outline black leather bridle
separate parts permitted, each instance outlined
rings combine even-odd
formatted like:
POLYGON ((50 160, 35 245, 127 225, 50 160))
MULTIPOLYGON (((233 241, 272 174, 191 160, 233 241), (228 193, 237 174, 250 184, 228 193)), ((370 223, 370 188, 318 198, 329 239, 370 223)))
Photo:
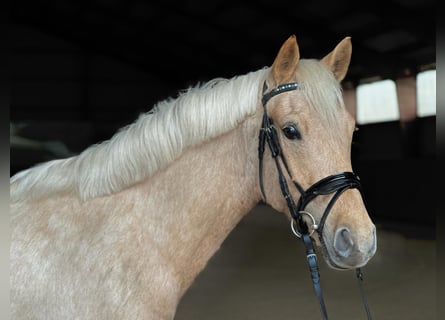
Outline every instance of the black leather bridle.
MULTIPOLYGON (((302 239, 306 249, 306 253, 315 291, 319 301, 322 315, 324 320, 328 319, 327 313, 320 284, 320 278, 317 264, 317 260, 311 236, 315 230, 318 234, 321 242, 324 242, 322 234, 324 225, 331 210, 336 201, 344 191, 354 188, 362 192, 359 178, 354 172, 343 172, 331 175, 320 180, 305 190, 292 176, 290 172, 286 161, 282 152, 277 131, 272 120, 268 115, 266 105, 271 98, 281 93, 298 89, 299 84, 295 82, 287 83, 280 85, 266 93, 268 88, 266 82, 264 82, 262 99, 263 113, 262 125, 260 129, 259 138, 258 154, 259 158, 259 175, 260 187, 264 202, 267 202, 264 190, 263 181, 263 158, 266 140, 277 168, 279 182, 281 190, 291 214, 291 227, 294 234, 298 237, 302 239), (306 206, 319 195, 329 195, 333 194, 327 205, 322 217, 318 224, 315 219, 309 212, 305 211, 306 206), (281 163, 282 163, 288 175, 301 195, 296 205, 290 193, 288 185, 282 169, 281 163), (303 216, 308 216, 313 223, 310 227, 304 219, 303 216)), ((356 268, 356 273, 360 288, 365 309, 368 319, 371 319, 371 314, 364 293, 362 284, 363 280, 363 275, 360 268, 356 268)), ((340 268, 332 261, 330 261, 335 267, 340 268)))

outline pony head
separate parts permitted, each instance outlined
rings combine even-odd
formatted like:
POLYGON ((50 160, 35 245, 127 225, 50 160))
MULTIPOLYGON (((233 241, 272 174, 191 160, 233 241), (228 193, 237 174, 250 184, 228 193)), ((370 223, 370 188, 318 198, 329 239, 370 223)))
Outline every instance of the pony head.
MULTIPOLYGON (((263 101, 264 113, 274 128, 280 148, 281 157, 274 159, 270 150, 265 152, 261 184, 267 197, 266 201, 275 209, 286 214, 293 219, 289 204, 283 195, 278 178, 280 167, 289 187, 289 193, 296 202, 312 186, 324 178, 347 172, 359 182, 352 173, 351 156, 351 145, 355 122, 344 106, 340 83, 346 75, 349 65, 352 51, 351 40, 347 37, 338 44, 333 51, 320 60, 310 59, 300 59, 299 49, 295 36, 291 36, 282 46, 265 80, 263 94, 268 94, 267 103, 263 101), (282 90, 288 82, 295 87, 290 90, 282 90)), ((357 268, 366 264, 376 251, 376 229, 368 214, 359 188, 355 187, 351 188, 347 187, 338 194, 332 192, 315 194, 305 207, 301 217, 312 229, 317 229, 322 223, 322 230, 312 233, 313 240, 323 248, 324 257, 329 266, 339 269, 357 268)))

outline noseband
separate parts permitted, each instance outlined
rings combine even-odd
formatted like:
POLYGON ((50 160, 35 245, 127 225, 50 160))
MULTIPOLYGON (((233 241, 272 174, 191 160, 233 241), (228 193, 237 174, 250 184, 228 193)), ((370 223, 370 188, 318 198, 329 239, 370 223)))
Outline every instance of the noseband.
MULTIPOLYGON (((323 231, 324 225, 333 206, 343 192, 349 189, 358 189, 361 193, 361 184, 358 176, 352 172, 343 172, 331 175, 320 180, 305 190, 292 176, 282 151, 279 141, 277 130, 267 112, 266 104, 273 97, 282 93, 298 89, 300 84, 293 82, 280 85, 267 93, 267 85, 264 81, 262 98, 263 114, 262 125, 260 129, 259 138, 258 154, 259 158, 259 177, 260 187, 264 202, 267 202, 263 184, 263 158, 266 140, 277 168, 279 182, 281 190, 291 214, 291 228, 293 232, 297 237, 302 239, 306 249, 307 259, 309 264, 315 292, 319 300, 323 319, 328 320, 327 313, 321 289, 316 256, 311 237, 314 231, 318 233, 320 241, 324 244, 323 235, 323 231), (318 223, 310 212, 305 211, 306 206, 319 195, 329 195, 333 194, 325 209, 322 217, 318 223), (296 205, 290 193, 288 184, 283 172, 282 163, 289 177, 300 194, 300 197, 296 205), (308 226, 307 218, 305 222, 304 216, 308 217, 312 224, 308 226)), ((370 313, 364 294, 362 286, 363 276, 361 270, 357 267, 356 272, 360 287, 364 304, 368 319, 372 319, 370 313)), ((330 262, 336 267, 341 268, 331 261, 330 262)))

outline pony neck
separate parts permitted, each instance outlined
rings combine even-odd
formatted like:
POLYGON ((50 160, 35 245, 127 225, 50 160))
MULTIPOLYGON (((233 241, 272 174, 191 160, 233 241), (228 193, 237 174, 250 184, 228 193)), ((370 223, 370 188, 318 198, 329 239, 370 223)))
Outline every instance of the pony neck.
POLYGON ((256 149, 256 131, 248 128, 247 120, 234 130, 184 152, 179 159, 141 184, 135 186, 141 199, 137 199, 135 203, 142 204, 144 208, 139 208, 146 215, 144 220, 152 235, 156 236, 156 246, 174 267, 180 283, 181 296, 220 246, 229 233, 236 225, 256 204, 261 198, 258 185, 257 171, 258 169, 256 149))

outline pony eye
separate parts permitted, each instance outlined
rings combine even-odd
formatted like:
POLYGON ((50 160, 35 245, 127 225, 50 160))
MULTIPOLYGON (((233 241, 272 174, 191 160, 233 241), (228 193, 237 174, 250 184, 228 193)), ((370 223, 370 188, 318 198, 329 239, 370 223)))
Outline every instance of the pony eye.
POLYGON ((295 125, 287 125, 287 126, 282 129, 282 130, 284 134, 287 138, 292 140, 296 139, 300 140, 301 139, 301 135, 299 131, 295 125))

